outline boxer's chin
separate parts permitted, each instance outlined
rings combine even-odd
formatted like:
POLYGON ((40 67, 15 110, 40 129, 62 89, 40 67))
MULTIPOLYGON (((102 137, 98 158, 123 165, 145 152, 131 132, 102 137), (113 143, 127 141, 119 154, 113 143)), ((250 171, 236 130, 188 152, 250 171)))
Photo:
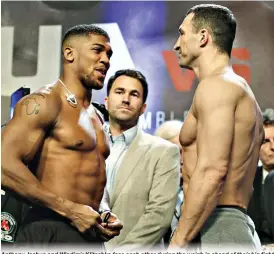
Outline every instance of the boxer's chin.
POLYGON ((86 88, 90 89, 99 90, 103 88, 104 84, 104 78, 96 78, 98 79, 92 78, 88 78, 88 79, 86 78, 83 82, 86 88))
POLYGON ((104 84, 104 80, 94 80, 93 83, 92 89, 97 90, 101 90, 103 88, 104 84))
POLYGON ((181 64, 183 65, 180 65, 180 67, 185 69, 192 70, 194 69, 190 66, 186 65, 181 64))
POLYGON ((181 57, 179 60, 179 66, 182 68, 192 70, 192 68, 188 62, 183 60, 181 57))

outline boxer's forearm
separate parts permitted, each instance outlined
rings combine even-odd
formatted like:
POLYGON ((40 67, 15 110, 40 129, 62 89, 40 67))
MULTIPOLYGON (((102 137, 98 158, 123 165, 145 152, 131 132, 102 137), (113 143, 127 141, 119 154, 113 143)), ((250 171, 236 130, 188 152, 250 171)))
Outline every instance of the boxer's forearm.
POLYGON ((210 176, 206 174, 202 175, 201 171, 197 173, 192 175, 188 188, 187 195, 185 198, 184 205, 181 214, 182 214, 179 223, 177 230, 178 237, 182 242, 186 243, 192 240, 200 231, 203 225, 209 216, 215 208, 221 195, 224 181, 224 178, 221 178, 217 173, 215 176, 211 174, 210 176))
POLYGON ((15 192, 19 195, 28 200, 39 205, 41 205, 51 209, 62 215, 62 216, 69 217, 70 207, 72 202, 63 199, 59 197, 43 186, 39 181, 21 161, 15 161, 8 163, 2 163, 2 185, 10 189, 15 192))

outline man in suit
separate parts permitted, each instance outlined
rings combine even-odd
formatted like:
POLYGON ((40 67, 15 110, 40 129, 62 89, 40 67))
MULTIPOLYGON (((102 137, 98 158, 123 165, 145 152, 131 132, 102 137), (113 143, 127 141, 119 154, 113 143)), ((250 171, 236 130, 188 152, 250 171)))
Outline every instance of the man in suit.
POLYGON ((174 213, 170 227, 168 231, 164 237, 164 240, 165 244, 169 244, 170 238, 172 234, 176 228, 178 224, 179 219, 181 215, 181 208, 183 201, 184 197, 183 192, 183 183, 182 170, 183 164, 182 147, 179 140, 179 137, 183 122, 179 120, 168 120, 170 121, 166 121, 161 125, 159 126, 155 132, 155 136, 157 136, 169 141, 170 142, 177 145, 179 147, 180 153, 180 182, 178 188, 178 193, 176 205, 174 212, 174 213))
POLYGON ((248 213, 253 220, 260 239, 263 244, 274 243, 274 227, 273 229, 274 220, 273 214, 274 200, 273 196, 274 184, 273 176, 274 170, 274 109, 266 109, 263 113, 265 137, 262 145, 260 151, 260 162, 255 175, 253 186, 254 190, 253 195, 248 208, 248 213))
POLYGON ((119 236, 106 244, 107 250, 139 250, 143 248, 150 249, 155 247, 159 248, 163 243, 162 238, 167 231, 170 225, 175 207, 177 198, 177 193, 179 182, 180 157, 179 150, 177 146, 160 138, 148 134, 142 131, 138 126, 139 117, 145 110, 146 106, 145 102, 148 94, 148 85, 146 79, 139 71, 127 69, 118 71, 110 78, 107 88, 107 96, 105 99, 105 105, 109 113, 109 125, 105 125, 105 131, 109 137, 110 149, 110 155, 106 161, 107 179, 106 191, 109 195, 109 206, 113 213, 117 214, 122 222, 124 227, 119 236))
POLYGON ((266 211, 266 216, 267 220, 269 223, 270 230, 272 234, 272 247, 274 247, 274 206, 273 194, 274 186, 274 170, 272 170, 267 176, 265 180, 264 187, 264 195, 266 211))

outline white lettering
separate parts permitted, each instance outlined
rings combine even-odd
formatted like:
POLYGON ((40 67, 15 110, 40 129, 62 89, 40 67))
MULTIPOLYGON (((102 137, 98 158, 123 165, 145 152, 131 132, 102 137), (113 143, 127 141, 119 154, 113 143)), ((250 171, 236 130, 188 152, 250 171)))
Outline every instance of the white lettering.
POLYGON ((140 125, 143 130, 150 130, 155 128, 156 129, 162 124, 166 121, 171 120, 177 119, 183 121, 183 119, 185 118, 181 117, 176 118, 174 112, 175 111, 166 112, 160 111, 156 111, 155 114, 155 118, 154 118, 152 112, 149 111, 140 116, 139 121, 139 127, 140 125))
POLYGON ((142 128, 142 129, 146 130, 147 129, 151 129, 152 117, 152 112, 147 112, 142 115, 141 116, 139 119, 139 124, 142 128))
POLYGON ((156 112, 156 128, 157 128, 162 124, 165 122, 165 112, 161 111, 157 111, 159 112, 156 112))

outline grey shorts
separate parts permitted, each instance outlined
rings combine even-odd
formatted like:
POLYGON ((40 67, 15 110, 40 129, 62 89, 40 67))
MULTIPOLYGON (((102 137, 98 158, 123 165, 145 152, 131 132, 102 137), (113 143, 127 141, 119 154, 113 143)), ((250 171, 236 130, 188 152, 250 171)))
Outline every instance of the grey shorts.
POLYGON ((237 250, 250 251, 261 251, 261 245, 260 241, 256 232, 254 223, 248 215, 242 211, 236 208, 226 207, 216 208, 213 213, 209 216, 200 233, 201 237, 201 250, 204 251, 222 251, 222 252, 226 250, 231 251, 237 250))

